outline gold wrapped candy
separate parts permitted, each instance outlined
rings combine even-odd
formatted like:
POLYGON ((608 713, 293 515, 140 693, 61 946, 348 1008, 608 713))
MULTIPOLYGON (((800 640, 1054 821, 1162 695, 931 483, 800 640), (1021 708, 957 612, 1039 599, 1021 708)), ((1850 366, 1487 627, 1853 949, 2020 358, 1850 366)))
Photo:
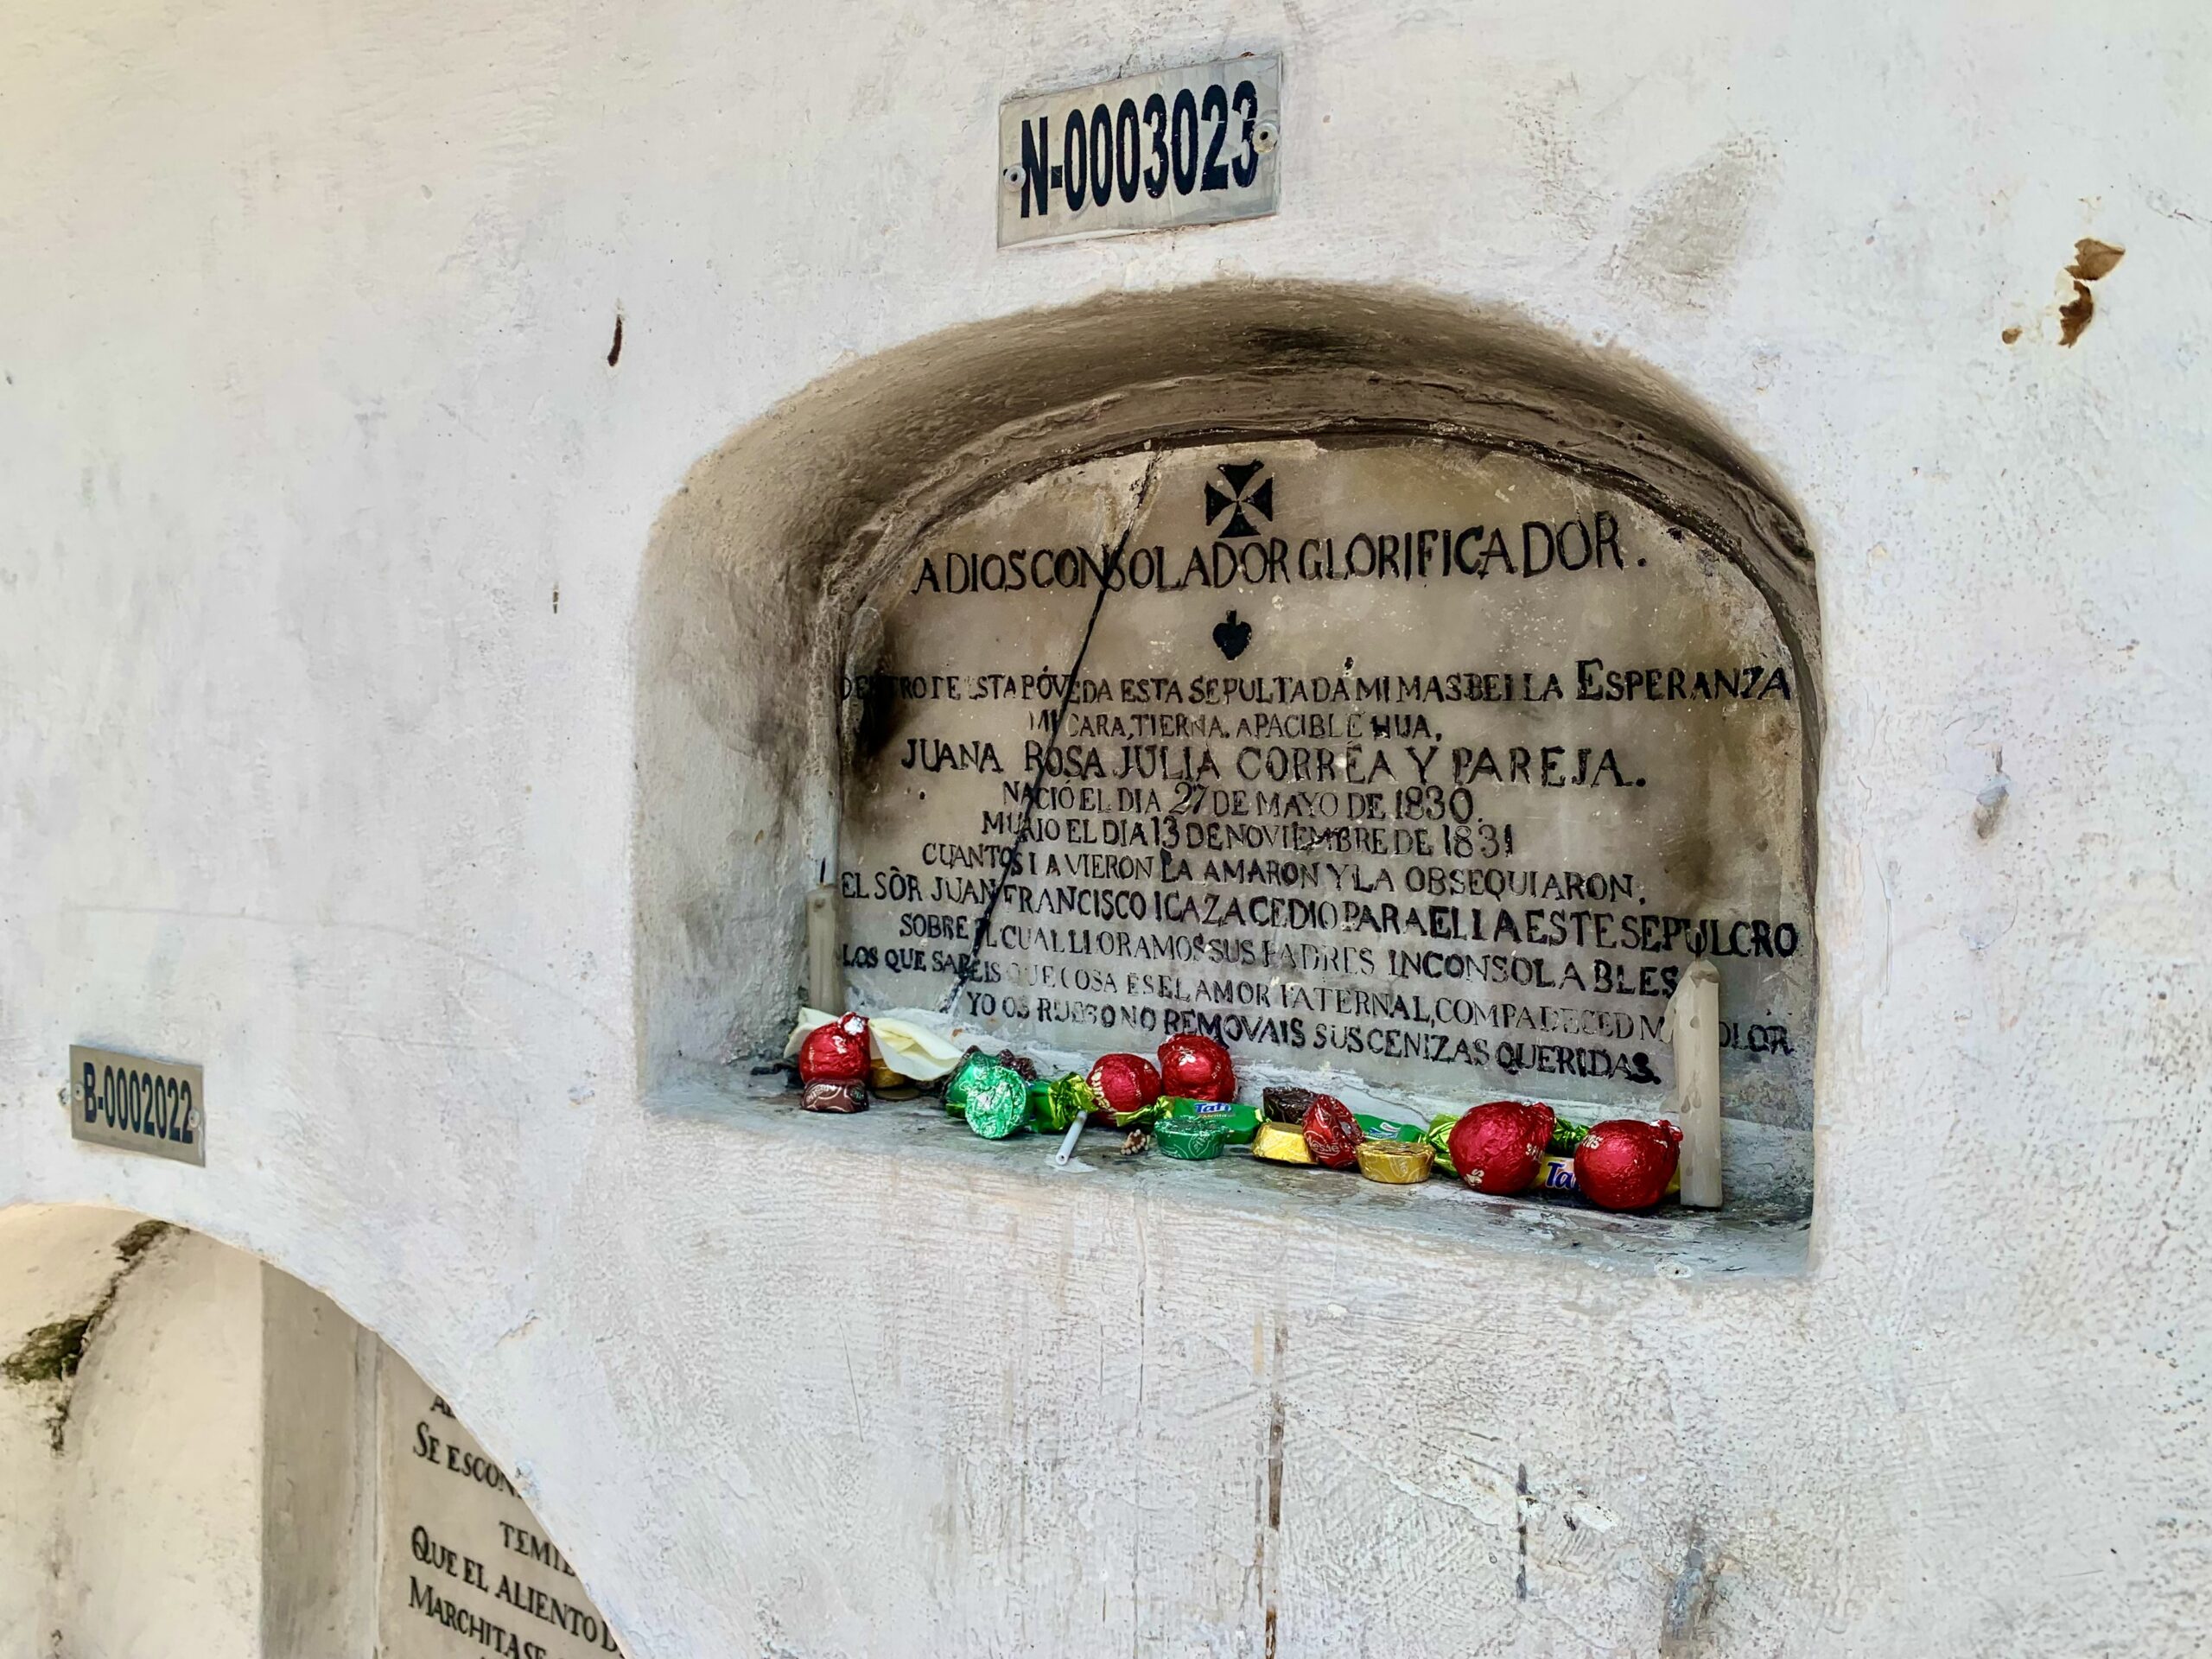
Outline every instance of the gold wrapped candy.
POLYGON ((1264 1122, 1256 1126, 1251 1147, 1252 1154, 1256 1158, 1280 1163, 1312 1166, 1315 1160, 1299 1125, 1264 1122))
POLYGON ((1425 1180, 1430 1173, 1435 1155, 1433 1147, 1425 1140, 1408 1141, 1367 1139, 1356 1149, 1360 1173, 1367 1179, 1386 1184, 1413 1185, 1425 1180))

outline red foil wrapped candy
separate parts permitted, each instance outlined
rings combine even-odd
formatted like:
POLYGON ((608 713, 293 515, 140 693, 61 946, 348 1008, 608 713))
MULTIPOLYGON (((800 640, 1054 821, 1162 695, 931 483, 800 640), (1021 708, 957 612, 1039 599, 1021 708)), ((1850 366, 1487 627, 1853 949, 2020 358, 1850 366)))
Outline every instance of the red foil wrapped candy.
POLYGON ((1526 1191, 1537 1180, 1554 1127, 1554 1116, 1548 1105, 1497 1101, 1478 1105, 1463 1115, 1450 1132, 1446 1147, 1453 1168, 1466 1185, 1481 1192, 1504 1196, 1526 1191))
POLYGON ((865 1084, 869 1076, 870 1062, 868 1025, 864 1017, 849 1013, 809 1033, 802 1042, 797 1058, 802 1084, 828 1083, 865 1084))
POLYGON ((1158 1047, 1161 1092, 1171 1096, 1213 1103, 1226 1103, 1234 1100, 1236 1084, 1230 1056, 1222 1043, 1197 1033, 1182 1033, 1170 1037, 1158 1047))
POLYGON ((1593 1126, 1573 1154, 1577 1189, 1592 1202, 1611 1211, 1649 1209, 1662 1198, 1676 1166, 1681 1132, 1672 1123, 1624 1119, 1602 1122, 1593 1126))
POLYGON ((1087 1080, 1098 1103, 1093 1113, 1102 1126, 1122 1127, 1125 1121, 1156 1103, 1161 1093, 1161 1076, 1152 1062, 1137 1054, 1117 1052, 1101 1056, 1090 1070, 1087 1080))
POLYGON ((1357 1162, 1357 1149, 1365 1137, 1353 1113, 1342 1101, 1325 1094, 1316 1094, 1301 1123, 1303 1137, 1316 1162, 1327 1167, 1341 1169, 1352 1167, 1357 1162))

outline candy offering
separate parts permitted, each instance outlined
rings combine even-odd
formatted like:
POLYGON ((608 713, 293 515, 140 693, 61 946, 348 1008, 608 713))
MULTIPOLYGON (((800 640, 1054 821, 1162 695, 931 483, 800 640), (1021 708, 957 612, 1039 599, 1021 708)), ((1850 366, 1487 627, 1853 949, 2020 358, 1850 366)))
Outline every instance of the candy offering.
POLYGON ((1093 1088, 1082 1077, 1072 1073, 1047 1081, 1027 1084, 1028 1124, 1031 1128, 1053 1134, 1065 1133, 1079 1116, 1096 1109, 1093 1088))
POLYGON ((962 1049, 938 1028, 943 1018, 918 1014, 910 1018, 880 1011, 868 1016, 870 1047, 874 1065, 907 1085, 935 1083, 950 1072, 963 1057, 962 1049))
POLYGON ((849 1013, 808 1033, 801 1043, 797 1058, 802 1083, 828 1082, 862 1085, 868 1080, 870 1064, 868 1020, 859 1014, 849 1013))
POLYGON ((1448 1147, 1450 1133, 1458 1122, 1459 1114, 1439 1113, 1431 1118, 1421 1136, 1434 1148, 1436 1166, 1446 1175, 1456 1174, 1456 1168, 1452 1160, 1448 1147))
POLYGON ((1357 1161, 1358 1147, 1366 1136, 1354 1116, 1343 1102, 1328 1095, 1316 1095, 1302 1122, 1302 1135, 1316 1163, 1339 1170, 1351 1167, 1357 1161))
POLYGON ((1028 1110, 1028 1084, 1015 1070, 991 1059, 962 1068, 947 1096, 949 1103, 957 1092, 964 1118, 972 1132, 988 1140, 1002 1140, 1023 1128, 1028 1110))
POLYGON ((1672 1122, 1647 1123, 1632 1118, 1605 1121, 1592 1126, 1573 1154, 1576 1189, 1592 1202, 1609 1210, 1641 1210, 1656 1205, 1664 1195, 1675 1170, 1681 1133, 1672 1122))
POLYGON ((1233 1058, 1220 1041, 1197 1033, 1176 1033, 1159 1046, 1157 1065, 1140 1053, 1117 1052, 1097 1056, 1087 1071, 1041 1078, 1027 1057, 969 1046, 963 1053, 918 1014, 909 1033, 887 1014, 880 1033, 869 1017, 803 1009, 784 1052, 797 1058, 806 1111, 835 1115, 868 1111, 879 1088, 898 1096, 940 1085, 924 1073, 943 1065, 943 1103, 980 1137, 998 1141, 1033 1129, 1058 1137, 1058 1165, 1066 1168, 1085 1124, 1125 1134, 1123 1157, 1156 1147, 1164 1156, 1185 1162, 1219 1160, 1227 1146, 1245 1145, 1263 1162, 1351 1170, 1378 1184, 1414 1185, 1440 1172, 1484 1194, 1513 1195, 1534 1189, 1582 1196, 1609 1211, 1649 1210, 1677 1190, 1681 1131, 1672 1122, 1617 1119, 1589 1127, 1560 1119, 1547 1104, 1498 1100, 1418 1123, 1353 1111, 1343 1098, 1300 1086, 1268 1085, 1258 1106, 1238 1103, 1233 1058))
POLYGON ((1425 1140, 1407 1141, 1370 1138, 1360 1142, 1355 1151, 1360 1173, 1366 1179, 1384 1184, 1413 1185, 1425 1180, 1432 1171, 1435 1149, 1425 1140))
POLYGON ((970 1046, 945 1078, 943 1094, 943 1103, 948 1114, 957 1116, 963 1112, 966 1102, 965 1083, 978 1068, 992 1063, 992 1058, 979 1048, 970 1046))
POLYGON ((1573 1155, 1548 1151, 1541 1162, 1535 1185, 1538 1189, 1549 1192, 1572 1193, 1576 1190, 1573 1155))
POLYGON ((1088 1086, 1096 1098, 1100 1126, 1119 1127, 1135 1121, 1137 1116, 1160 1098, 1161 1076, 1150 1060, 1132 1053, 1109 1053, 1095 1061, 1088 1075, 1088 1086))
POLYGON ((802 1109, 810 1112, 845 1115, 868 1110, 869 1095, 864 1084, 843 1082, 819 1080, 803 1084, 802 1109))
POLYGON ((1202 1102, 1168 1096, 1158 1103, 1162 1117, 1183 1118, 1205 1117, 1224 1127, 1228 1141, 1234 1144, 1250 1144, 1261 1121, 1260 1113, 1252 1107, 1230 1103, 1202 1102))
POLYGON ((1226 1102, 1234 1099, 1236 1084, 1231 1058, 1224 1046, 1217 1040, 1195 1033, 1182 1033, 1170 1037, 1158 1047, 1160 1088, 1165 1093, 1203 1101, 1226 1102))
POLYGON ((1230 1139, 1230 1126, 1221 1115, 1162 1118, 1152 1129, 1157 1150, 1167 1157, 1193 1161, 1217 1159, 1230 1139))
POLYGON ((1279 1163, 1310 1166, 1316 1161, 1301 1129, 1287 1124, 1262 1122, 1256 1128, 1251 1148, 1254 1158, 1279 1163))
POLYGON ((1452 1168, 1467 1186, 1482 1192, 1502 1195, 1524 1192, 1537 1180, 1554 1129, 1554 1116, 1548 1106, 1497 1100, 1471 1108, 1450 1131, 1447 1145, 1452 1168))

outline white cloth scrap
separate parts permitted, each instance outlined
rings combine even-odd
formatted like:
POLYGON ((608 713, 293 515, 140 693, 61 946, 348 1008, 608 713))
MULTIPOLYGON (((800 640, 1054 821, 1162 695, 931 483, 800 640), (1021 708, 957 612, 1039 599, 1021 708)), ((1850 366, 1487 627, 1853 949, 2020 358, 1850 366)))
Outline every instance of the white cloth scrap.
MULTIPOLYGON (((916 1082, 931 1082, 949 1073, 964 1053, 966 1047, 932 1027, 941 1024, 941 1018, 919 1010, 904 1009, 868 1016, 871 1054, 891 1071, 916 1082)), ((810 1007, 803 1007, 784 1051, 785 1058, 795 1058, 807 1034, 842 1017, 810 1007)))

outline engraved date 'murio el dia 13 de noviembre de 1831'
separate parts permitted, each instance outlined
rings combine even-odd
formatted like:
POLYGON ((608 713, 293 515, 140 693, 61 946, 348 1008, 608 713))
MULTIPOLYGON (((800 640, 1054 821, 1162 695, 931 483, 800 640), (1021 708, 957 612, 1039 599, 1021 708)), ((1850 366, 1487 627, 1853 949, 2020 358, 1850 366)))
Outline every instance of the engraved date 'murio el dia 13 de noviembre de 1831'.
POLYGON ((1660 1020, 1683 967, 1704 955, 1722 971, 1730 1109, 1791 1127, 1808 1124, 1814 966, 1804 859, 1801 674, 1761 597, 1738 567, 1637 502, 1529 460, 1415 443, 1345 447, 1290 442, 1097 461, 1008 491, 930 537, 895 580, 878 649, 843 684, 850 754, 841 845, 846 982, 859 1007, 938 1006, 1035 1043, 1095 1052, 1195 1029, 1230 1042, 1243 1065, 1357 1073, 1370 1083, 1450 1099, 1491 1090, 1649 1106, 1669 1078, 1660 1020))

